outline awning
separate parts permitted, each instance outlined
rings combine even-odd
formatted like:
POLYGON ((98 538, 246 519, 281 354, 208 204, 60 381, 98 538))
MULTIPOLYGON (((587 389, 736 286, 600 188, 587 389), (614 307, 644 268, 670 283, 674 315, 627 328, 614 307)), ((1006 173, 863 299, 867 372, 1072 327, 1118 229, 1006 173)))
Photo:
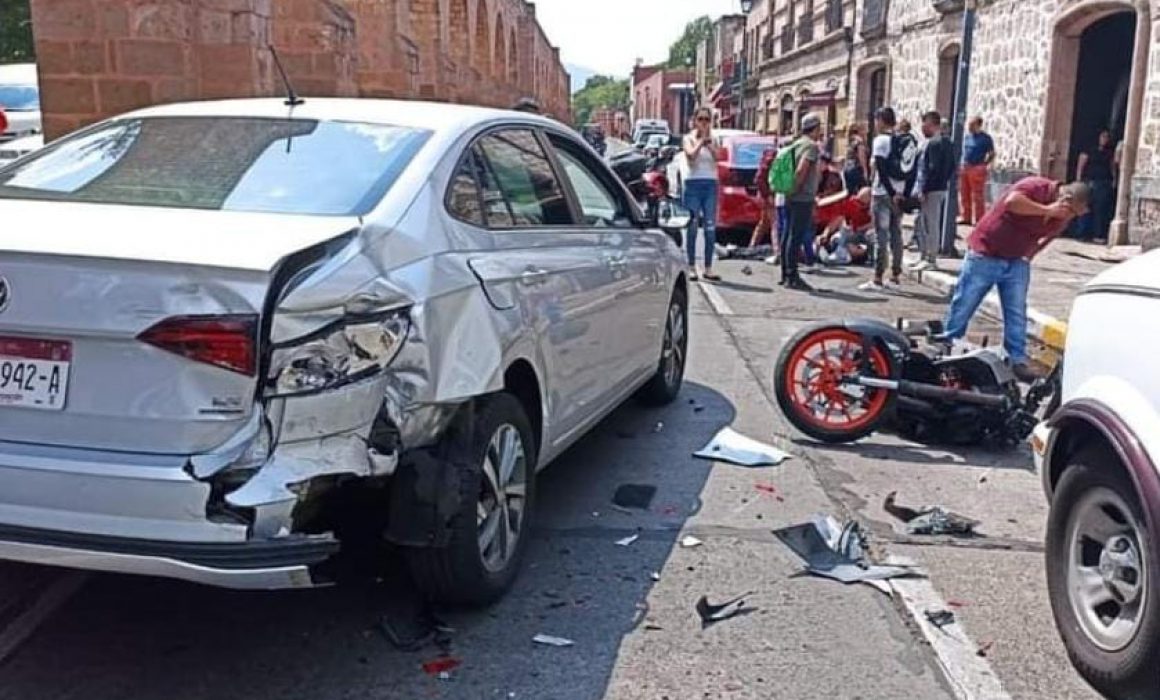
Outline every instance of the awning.
POLYGON ((802 107, 828 107, 835 104, 837 89, 827 91, 809 94, 799 98, 796 103, 802 107))

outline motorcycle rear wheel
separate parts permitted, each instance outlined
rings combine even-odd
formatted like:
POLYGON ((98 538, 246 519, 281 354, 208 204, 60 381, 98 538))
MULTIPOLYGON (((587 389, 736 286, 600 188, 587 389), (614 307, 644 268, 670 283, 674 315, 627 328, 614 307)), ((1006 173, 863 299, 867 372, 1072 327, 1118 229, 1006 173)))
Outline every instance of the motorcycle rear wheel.
MULTIPOLYGON (((805 328, 793 337, 782 350, 775 370, 774 383, 777 400, 787 419, 801 432, 819 441, 830 443, 850 443, 875 432, 892 410, 895 397, 890 391, 846 384, 842 380, 862 371, 864 349, 862 336, 841 325, 820 324, 805 328)), ((890 363, 885 350, 876 344, 870 344, 868 362, 871 375, 882 378, 890 377, 890 363)))

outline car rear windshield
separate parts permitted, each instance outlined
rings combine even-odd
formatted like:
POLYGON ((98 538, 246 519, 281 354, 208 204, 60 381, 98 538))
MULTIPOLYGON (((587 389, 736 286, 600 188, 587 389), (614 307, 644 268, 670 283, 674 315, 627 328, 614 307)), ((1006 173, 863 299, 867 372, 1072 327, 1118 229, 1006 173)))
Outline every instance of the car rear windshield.
POLYGON ((0 107, 13 111, 31 111, 40 109, 38 89, 34 86, 16 85, 0 85, 0 107))
POLYGON ((430 131, 386 125, 333 121, 236 117, 156 117, 118 120, 96 126, 59 141, 32 158, 0 170, 0 198, 11 198, 251 212, 320 215, 361 215, 370 211, 393 185, 429 137, 430 131))
POLYGON ((767 150, 772 150, 776 148, 776 144, 772 141, 768 142, 760 141, 751 141, 747 142, 740 142, 734 143, 732 147, 733 153, 733 166, 740 168, 748 168, 757 169, 760 165, 762 157, 767 150))

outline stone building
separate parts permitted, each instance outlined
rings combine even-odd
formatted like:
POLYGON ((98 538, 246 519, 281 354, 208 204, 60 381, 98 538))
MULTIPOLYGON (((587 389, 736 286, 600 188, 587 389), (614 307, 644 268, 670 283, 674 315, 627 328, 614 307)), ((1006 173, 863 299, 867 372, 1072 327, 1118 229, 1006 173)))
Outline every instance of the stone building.
POLYGON ((733 127, 740 125, 742 96, 739 66, 741 62, 747 19, 745 15, 725 15, 715 21, 709 35, 698 46, 694 72, 698 104, 711 107, 715 111, 716 122, 721 126, 733 127))
MULTIPOLYGON (((993 192, 1022 175, 1036 172, 1061 180, 1074 179, 1079 153, 1094 146, 1100 128, 1109 128, 1122 148, 1122 181, 1112 238, 1129 233, 1134 240, 1160 225, 1160 26, 1160 0, 983 0, 979 2, 966 114, 982 116, 996 142, 997 158, 992 179, 993 192)), ((881 33, 858 46, 853 63, 855 100, 864 115, 879 101, 892 103, 905 116, 912 118, 933 107, 948 115, 953 112, 964 0, 862 0, 866 8, 886 18, 881 33), (870 81, 874 75, 885 75, 884 100, 870 81)))
POLYGON ((546 113, 566 120, 570 112, 569 77, 536 18, 534 6, 526 0, 182 0, 31 0, 33 28, 37 48, 46 134, 53 137, 113 114, 145 105, 182 100, 279 94, 282 89, 267 46, 274 45, 297 90, 304 95, 418 98, 508 107, 524 95, 536 98, 546 113))

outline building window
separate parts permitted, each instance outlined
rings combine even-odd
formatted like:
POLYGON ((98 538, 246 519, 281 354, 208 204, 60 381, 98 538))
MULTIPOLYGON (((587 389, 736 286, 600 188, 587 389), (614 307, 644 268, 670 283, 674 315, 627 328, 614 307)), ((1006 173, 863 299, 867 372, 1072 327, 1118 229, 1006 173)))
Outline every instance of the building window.
POLYGON ((844 24, 843 9, 843 0, 827 0, 826 15, 826 34, 834 32, 841 28, 844 24))
POLYGON ((864 37, 870 38, 880 36, 885 33, 888 4, 888 0, 864 0, 862 26, 861 32, 864 37))
POLYGON ((804 10, 800 19, 799 25, 798 46, 803 46, 809 43, 813 40, 814 28, 814 13, 813 0, 807 0, 804 4, 804 10))
POLYGON ((794 47, 794 27, 791 18, 791 21, 782 27, 781 38, 781 54, 784 55, 793 51, 794 47))

